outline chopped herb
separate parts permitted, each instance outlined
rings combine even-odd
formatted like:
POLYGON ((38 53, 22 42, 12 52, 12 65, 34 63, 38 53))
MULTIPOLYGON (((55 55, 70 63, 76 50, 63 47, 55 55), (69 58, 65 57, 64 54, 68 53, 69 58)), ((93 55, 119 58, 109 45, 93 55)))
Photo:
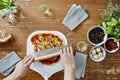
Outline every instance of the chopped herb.
POLYGON ((62 44, 59 42, 57 42, 57 45, 60 46, 62 44))
POLYGON ((43 37, 43 38, 40 39, 43 41, 47 40, 43 37))
POLYGON ((51 43, 55 42, 54 41, 53 37, 51 40, 51 43))

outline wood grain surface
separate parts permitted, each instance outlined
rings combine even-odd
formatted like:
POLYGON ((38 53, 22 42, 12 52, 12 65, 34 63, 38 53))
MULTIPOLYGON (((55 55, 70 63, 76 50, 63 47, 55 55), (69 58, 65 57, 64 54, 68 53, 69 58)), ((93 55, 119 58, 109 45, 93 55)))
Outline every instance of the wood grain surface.
MULTIPOLYGON (((66 37, 69 43, 73 45, 73 48, 76 53, 77 50, 76 45, 79 40, 82 40, 86 42, 88 46, 88 48, 86 52, 83 53, 88 55, 86 70, 84 78, 81 78, 81 80, 120 80, 120 51, 119 49, 117 53, 111 54, 107 53, 106 59, 103 61, 99 63, 94 62, 90 59, 89 54, 90 48, 93 46, 88 42, 87 37, 87 32, 89 28, 95 25, 97 25, 101 18, 100 12, 101 12, 106 8, 108 4, 108 0, 45 0, 45 4, 46 3, 47 3, 51 11, 54 15, 49 17, 44 15, 40 14, 38 8, 39 5, 44 2, 44 0, 31 0, 30 2, 26 3, 25 0, 17 0, 16 3, 17 4, 21 7, 21 10, 23 14, 25 17, 25 19, 20 19, 18 23, 15 25, 11 25, 5 22, 4 20, 0 19, 0 29, 4 29, 13 34, 14 35, 14 39, 13 41, 9 43, 4 45, 0 45, 0 59, 1 59, 7 55, 10 52, 14 50, 18 53, 21 58, 24 58, 26 55, 26 44, 27 38, 29 35, 31 33, 37 30, 42 30, 59 31, 63 33, 66 37), (75 30, 71 31, 67 28, 61 23, 65 16, 68 11, 73 3, 75 3, 79 5, 81 5, 86 8, 88 15, 89 13, 89 18, 77 27, 75 30)), ((31 70, 30 70, 25 78, 21 79, 24 80, 43 80, 43 78, 37 73, 31 70)), ((52 76, 49 80, 63 80, 63 76, 64 72, 62 71, 60 71, 52 76)), ((120 0, 113 0, 113 3, 116 4, 120 4, 120 0)), ((4 78, 1 74, 0 76, 0 80, 4 78)))

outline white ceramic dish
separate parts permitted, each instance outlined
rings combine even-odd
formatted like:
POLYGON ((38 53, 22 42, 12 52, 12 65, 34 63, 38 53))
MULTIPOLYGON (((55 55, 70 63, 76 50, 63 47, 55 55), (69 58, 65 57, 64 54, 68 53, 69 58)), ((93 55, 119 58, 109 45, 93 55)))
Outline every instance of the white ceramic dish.
POLYGON ((115 40, 115 38, 113 37, 109 37, 111 38, 108 38, 104 44, 104 46, 105 50, 109 53, 114 53, 118 51, 120 47, 119 42, 115 42, 117 43, 118 48, 117 48, 114 50, 108 51, 110 50, 106 49, 105 45, 107 41, 111 39, 115 40))
POLYGON ((91 59, 96 62, 100 62, 104 60, 106 56, 106 53, 103 47, 101 46, 93 46, 90 51, 89 54, 91 59), (100 59, 95 59, 93 55, 92 54, 92 50, 96 48, 100 48, 102 51, 102 57, 98 58, 100 59))
MULTIPOLYGON (((46 80, 48 80, 49 76, 50 77, 55 73, 61 70, 63 70, 63 66, 60 61, 59 59, 59 63, 58 61, 56 64, 49 65, 51 66, 47 65, 43 65, 42 63, 38 62, 33 62, 30 67, 30 69, 31 69, 39 73, 39 75, 40 73, 42 77, 46 80)), ((34 47, 31 42, 31 38, 35 35, 41 33, 50 33, 56 35, 63 40, 63 45, 67 45, 67 40, 65 36, 63 36, 65 35, 60 32, 56 31, 36 31, 32 33, 31 33, 28 38, 27 41, 27 55, 29 55, 33 53, 34 53, 34 48, 33 50, 34 47)))
POLYGON ((103 27, 101 26, 94 26, 90 28, 87 33, 87 38, 90 44, 91 43, 93 45, 97 45, 98 46, 104 44, 107 39, 108 36, 105 31, 103 27), (97 27, 101 28, 104 32, 105 36, 104 35, 104 40, 100 43, 96 44, 90 41, 89 36, 89 32, 93 29, 97 28, 97 27))

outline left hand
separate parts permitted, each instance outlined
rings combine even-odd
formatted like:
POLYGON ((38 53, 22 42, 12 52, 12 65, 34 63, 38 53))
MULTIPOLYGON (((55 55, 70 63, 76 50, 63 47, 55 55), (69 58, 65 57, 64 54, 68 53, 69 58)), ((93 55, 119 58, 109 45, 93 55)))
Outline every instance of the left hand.
POLYGON ((17 76, 22 78, 23 77, 26 75, 29 69, 30 65, 33 61, 33 58, 26 58, 22 60, 17 64, 15 69, 13 73, 14 75, 18 75, 17 76))

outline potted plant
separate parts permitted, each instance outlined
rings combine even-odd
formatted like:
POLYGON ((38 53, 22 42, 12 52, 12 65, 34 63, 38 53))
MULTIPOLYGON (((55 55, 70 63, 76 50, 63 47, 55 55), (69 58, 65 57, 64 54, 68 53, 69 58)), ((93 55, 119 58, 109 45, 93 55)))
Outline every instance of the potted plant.
POLYGON ((19 13, 18 8, 18 6, 14 4, 15 2, 15 0, 0 0, 0 15, 3 17, 1 18, 6 20, 4 21, 10 22, 8 23, 15 24, 17 22, 17 18, 15 17, 19 16, 17 14, 19 13))

